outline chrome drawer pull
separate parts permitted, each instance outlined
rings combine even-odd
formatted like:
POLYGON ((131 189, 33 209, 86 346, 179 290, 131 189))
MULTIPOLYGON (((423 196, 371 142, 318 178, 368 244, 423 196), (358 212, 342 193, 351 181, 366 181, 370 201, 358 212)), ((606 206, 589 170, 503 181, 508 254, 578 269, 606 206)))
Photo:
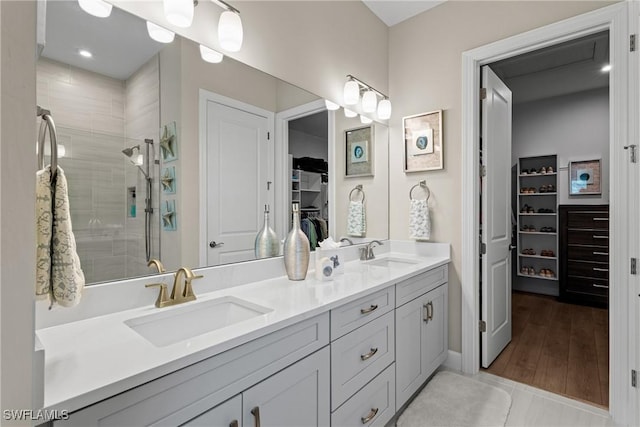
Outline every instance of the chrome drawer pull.
POLYGON ((595 252, 594 250, 593 255, 597 255, 608 256, 609 254, 610 253, 600 252, 595 252))
POLYGON ((366 417, 362 417, 361 420, 362 424, 366 424, 372 420, 377 414, 379 410, 378 408, 372 408, 370 412, 366 417))
POLYGON ((608 239, 608 236, 593 235, 592 237, 595 239, 608 239))
POLYGON ((374 311, 378 308, 378 305, 376 303, 375 305, 371 305, 369 308, 363 309, 360 310, 361 314, 368 314, 374 311))
POLYGON ((607 285, 602 285, 596 284, 592 284, 593 287, 599 288, 603 288, 607 289, 610 287, 607 285))
POLYGON ((609 219, 610 218, 595 217, 591 219, 594 221, 608 221, 609 219))
POLYGON ((433 316, 434 312, 433 307, 433 302, 431 301, 430 300, 427 304, 427 308, 428 318, 429 320, 433 320, 433 316))
POLYGON ((592 270, 595 271, 603 272, 607 272, 610 270, 601 268, 593 267, 592 270))
POLYGON ((362 361, 365 361, 369 359, 377 353, 378 349, 379 348, 371 348, 370 352, 366 354, 360 356, 362 361))

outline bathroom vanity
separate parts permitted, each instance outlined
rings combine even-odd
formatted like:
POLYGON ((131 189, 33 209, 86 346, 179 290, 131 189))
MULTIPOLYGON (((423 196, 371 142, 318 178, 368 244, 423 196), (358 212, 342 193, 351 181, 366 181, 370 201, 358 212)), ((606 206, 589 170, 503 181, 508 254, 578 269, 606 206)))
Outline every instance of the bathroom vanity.
MULTIPOLYGON (((197 300, 169 308, 146 306, 42 328, 37 333, 45 348, 45 408, 70 411, 70 419, 55 421, 54 426, 127 425, 204 425, 237 426, 286 425, 308 426, 385 425, 446 359, 448 350, 447 313, 449 246, 445 244, 423 244, 391 241, 376 250, 377 257, 370 261, 357 261, 357 247, 341 248, 346 259, 345 274, 327 282, 316 281, 310 273, 305 281, 293 282, 281 276, 199 294, 197 300), (197 331, 197 324, 206 323, 202 313, 219 313, 206 319, 213 330, 197 331), (197 317, 193 327, 184 328, 197 317), (156 325, 168 333, 158 333, 156 325)), ((211 281, 214 268, 199 270, 204 282, 211 281)), ((282 262, 276 259, 257 262, 282 262)))

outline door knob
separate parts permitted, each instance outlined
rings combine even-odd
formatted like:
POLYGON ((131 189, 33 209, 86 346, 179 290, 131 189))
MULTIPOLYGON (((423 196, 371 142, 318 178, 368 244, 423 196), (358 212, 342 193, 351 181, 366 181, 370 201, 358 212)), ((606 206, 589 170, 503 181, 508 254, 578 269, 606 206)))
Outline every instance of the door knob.
POLYGON ((212 241, 209 243, 209 247, 212 248, 216 248, 216 247, 224 245, 224 242, 220 242, 212 241))
POLYGON ((509 249, 510 251, 515 249, 518 247, 515 245, 510 244, 509 247, 509 249))

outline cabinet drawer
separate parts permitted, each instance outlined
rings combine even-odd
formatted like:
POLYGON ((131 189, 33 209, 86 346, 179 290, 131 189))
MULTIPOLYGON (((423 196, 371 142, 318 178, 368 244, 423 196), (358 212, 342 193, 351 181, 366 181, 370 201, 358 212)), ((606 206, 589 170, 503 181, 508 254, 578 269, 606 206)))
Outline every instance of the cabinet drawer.
POLYGON ((394 312, 390 312, 382 316, 331 343, 331 357, 332 411, 337 408, 358 390, 394 361, 395 353, 394 312))
POLYGON ((567 243, 570 245, 585 245, 601 247, 608 247, 609 241, 608 231, 604 230, 600 230, 588 231, 569 229, 567 232, 567 243))
POLYGON ((332 426, 340 427, 357 426, 384 426, 395 415, 395 377, 394 372, 395 368, 393 363, 352 397, 348 401, 332 414, 331 419, 332 426))
POLYGON ((395 307, 394 300, 395 297, 393 285, 391 287, 359 299, 332 310, 331 311, 331 340, 334 340, 379 317, 390 311, 395 307))
POLYGON ((567 263, 567 271, 569 276, 576 276, 588 278, 608 279, 609 275, 609 269, 608 265, 587 262, 569 261, 567 263))
POLYGON ((601 263, 608 264, 609 260, 609 252, 608 248, 597 248, 582 246, 577 246, 569 245, 567 248, 567 259, 572 260, 591 261, 597 263, 601 263))
POLYGON ((221 404, 199 416, 184 424, 180 427, 211 427, 213 426, 228 427, 234 426, 238 427, 242 425, 241 415, 242 413, 242 399, 241 395, 238 395, 233 398, 221 404))
POLYGON ((608 280, 584 278, 580 277, 570 277, 567 278, 566 289, 568 292, 597 295, 602 296, 608 296, 609 284, 608 280))
POLYGON ((604 230, 608 230, 609 226, 609 221, 608 212, 604 211, 582 211, 578 212, 572 211, 568 211, 567 223, 569 228, 595 229, 604 230))
POLYGON ((396 308, 410 301, 448 281, 448 266, 445 265, 426 272, 398 283, 396 286, 396 308))

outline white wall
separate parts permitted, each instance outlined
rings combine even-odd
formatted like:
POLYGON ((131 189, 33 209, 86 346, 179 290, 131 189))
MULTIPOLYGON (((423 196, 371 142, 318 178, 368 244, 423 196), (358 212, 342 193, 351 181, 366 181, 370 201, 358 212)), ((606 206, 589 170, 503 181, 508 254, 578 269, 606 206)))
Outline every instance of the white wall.
POLYGON ((461 192, 474 190, 461 187, 462 148, 461 144, 462 52, 573 16, 611 4, 605 1, 556 1, 552 3, 536 1, 449 1, 389 29, 389 95, 394 107, 390 125, 390 236, 394 239, 408 238, 408 205, 406 191, 421 179, 425 179, 432 192, 430 202, 433 224, 432 241, 452 243, 452 263, 449 273, 449 341, 451 350, 461 351, 461 295, 460 278, 461 270, 462 230, 461 192), (402 117, 443 108, 444 170, 431 172, 407 174, 403 172, 403 142, 402 117))
POLYGON ((513 110, 513 125, 512 164, 516 164, 519 157, 526 157, 553 154, 557 154, 558 170, 557 182, 558 196, 558 204, 609 204, 609 98, 608 87, 543 100, 514 105, 513 110), (568 162, 578 160, 602 159, 602 195, 568 196, 568 162))

